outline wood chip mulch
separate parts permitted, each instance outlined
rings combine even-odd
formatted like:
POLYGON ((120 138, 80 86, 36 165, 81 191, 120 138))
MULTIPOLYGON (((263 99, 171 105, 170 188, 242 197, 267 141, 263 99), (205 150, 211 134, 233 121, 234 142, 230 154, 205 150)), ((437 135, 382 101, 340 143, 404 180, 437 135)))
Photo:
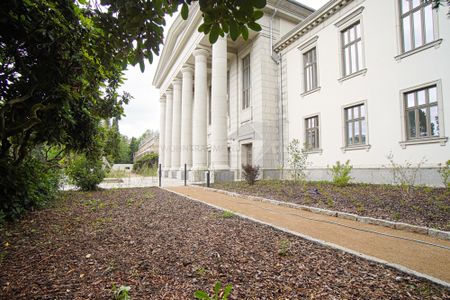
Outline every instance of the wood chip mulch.
POLYGON ((293 181, 265 180, 259 181, 254 185, 250 186, 244 182, 215 183, 212 187, 248 195, 258 196, 287 202, 356 214, 360 215, 416 225, 430 227, 442 230, 450 231, 450 188, 413 187, 410 191, 406 191, 399 186, 389 185, 361 184, 351 184, 345 187, 338 187, 329 182, 308 182, 304 185, 293 181))
POLYGON ((230 299, 450 299, 450 291, 443 287, 360 258, 310 242, 263 225, 234 216, 156 188, 141 188, 100 191, 87 193, 77 192, 65 192, 60 200, 51 207, 31 213, 16 223, 8 224, 0 232, 0 299, 112 299, 112 284, 130 286, 132 299, 194 299, 193 295, 196 290, 201 289, 211 292, 216 281, 234 285, 230 299))

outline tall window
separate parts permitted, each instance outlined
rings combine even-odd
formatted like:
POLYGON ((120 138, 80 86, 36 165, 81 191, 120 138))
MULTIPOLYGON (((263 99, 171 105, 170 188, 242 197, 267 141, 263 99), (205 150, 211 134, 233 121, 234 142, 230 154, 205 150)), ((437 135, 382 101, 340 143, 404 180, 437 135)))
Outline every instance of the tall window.
POLYGON ((362 46, 361 29, 361 25, 359 21, 348 27, 341 32, 342 38, 342 47, 343 75, 346 76, 356 72, 363 68, 363 55, 362 46))
POLYGON ((247 109, 250 105, 250 86, 251 82, 250 63, 250 55, 247 55, 247 56, 243 58, 243 92, 242 109, 247 109))
POLYGON ((317 76, 317 65, 316 52, 316 48, 314 48, 303 54, 304 68, 304 82, 305 92, 310 91, 318 87, 317 76))
POLYGON ((439 137, 440 130, 439 125, 437 94, 437 89, 436 85, 410 92, 404 93, 406 123, 407 137, 409 139, 417 139, 433 137, 439 137))
POLYGON ((365 145, 367 138, 366 112, 364 104, 354 106, 345 108, 345 124, 346 146, 365 145))
POLYGON ((432 4, 431 1, 427 2, 420 0, 399 0, 401 8, 401 20, 403 44, 403 51, 406 52, 431 42, 434 40, 434 32, 432 4))
POLYGON ((306 145, 305 145, 307 150, 312 150, 319 149, 319 119, 318 115, 313 117, 307 118, 305 120, 305 141, 306 145))

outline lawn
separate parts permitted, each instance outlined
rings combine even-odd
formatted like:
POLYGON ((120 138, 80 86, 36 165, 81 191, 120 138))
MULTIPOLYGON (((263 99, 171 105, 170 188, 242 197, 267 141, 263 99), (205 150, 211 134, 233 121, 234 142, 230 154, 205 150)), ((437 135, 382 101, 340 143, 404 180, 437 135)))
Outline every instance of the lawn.
POLYGON ((215 183, 212 187, 248 195, 258 196, 286 202, 357 214, 359 215, 424 226, 450 231, 450 188, 413 187, 409 192, 399 186, 389 185, 359 184, 353 184, 343 187, 336 186, 329 182, 307 182, 303 184, 292 181, 266 180, 257 181, 255 185, 251 186, 244 182, 215 183))
POLYGON ((0 284, 2 299, 112 299, 112 284, 130 286, 132 299, 193 299, 194 291, 201 289, 211 292, 215 281, 233 285, 232 299, 449 299, 450 291, 440 286, 395 270, 279 231, 272 228, 240 218, 229 212, 223 212, 156 188, 109 190, 95 192, 65 192, 60 200, 51 207, 30 213, 18 222, 6 225, 0 232, 1 247, 0 284))

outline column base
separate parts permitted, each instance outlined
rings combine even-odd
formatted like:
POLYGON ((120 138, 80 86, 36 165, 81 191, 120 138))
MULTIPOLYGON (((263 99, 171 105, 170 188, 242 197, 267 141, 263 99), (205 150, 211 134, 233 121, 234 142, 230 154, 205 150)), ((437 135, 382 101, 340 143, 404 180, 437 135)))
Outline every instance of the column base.
POLYGON ((235 172, 230 170, 215 170, 213 171, 212 172, 212 182, 231 182, 235 180, 235 172))
POLYGON ((207 169, 205 168, 206 169, 201 169, 191 170, 188 177, 190 182, 197 183, 201 183, 206 182, 206 175, 207 169))

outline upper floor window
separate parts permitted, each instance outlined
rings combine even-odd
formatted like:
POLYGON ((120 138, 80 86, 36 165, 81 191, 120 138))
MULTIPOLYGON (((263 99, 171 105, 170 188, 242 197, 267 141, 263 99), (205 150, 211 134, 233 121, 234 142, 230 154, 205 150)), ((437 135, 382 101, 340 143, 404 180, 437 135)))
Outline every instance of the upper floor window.
POLYGON ((361 29, 361 25, 360 20, 341 31, 342 50, 343 72, 343 76, 347 76, 351 74, 355 73, 363 69, 363 57, 362 44, 361 29))
POLYGON ((248 55, 244 57, 242 61, 243 65, 243 94, 242 105, 242 109, 247 109, 250 105, 250 86, 251 82, 250 63, 250 54, 248 54, 248 55))
POLYGON ((305 119, 305 148, 308 150, 316 150, 320 148, 319 141, 319 118, 318 116, 314 116, 305 119))
POLYGON ((438 102, 437 89, 436 84, 428 87, 422 88, 414 91, 408 92, 404 94, 404 104, 405 110, 407 137, 408 140, 435 137, 439 137, 440 133, 440 128, 438 106, 438 102))
POLYGON ((305 92, 311 91, 312 90, 318 87, 317 72, 317 63, 316 48, 313 48, 303 54, 304 68, 304 82, 305 92))
POLYGON ((360 104, 354 106, 348 107, 344 109, 345 119, 345 128, 346 146, 350 146, 365 145, 367 140, 366 108, 364 104, 360 104))
POLYGON ((434 33, 433 10, 431 1, 417 0, 400 0, 401 12, 402 42, 403 52, 409 51, 431 42, 434 40, 434 33))

